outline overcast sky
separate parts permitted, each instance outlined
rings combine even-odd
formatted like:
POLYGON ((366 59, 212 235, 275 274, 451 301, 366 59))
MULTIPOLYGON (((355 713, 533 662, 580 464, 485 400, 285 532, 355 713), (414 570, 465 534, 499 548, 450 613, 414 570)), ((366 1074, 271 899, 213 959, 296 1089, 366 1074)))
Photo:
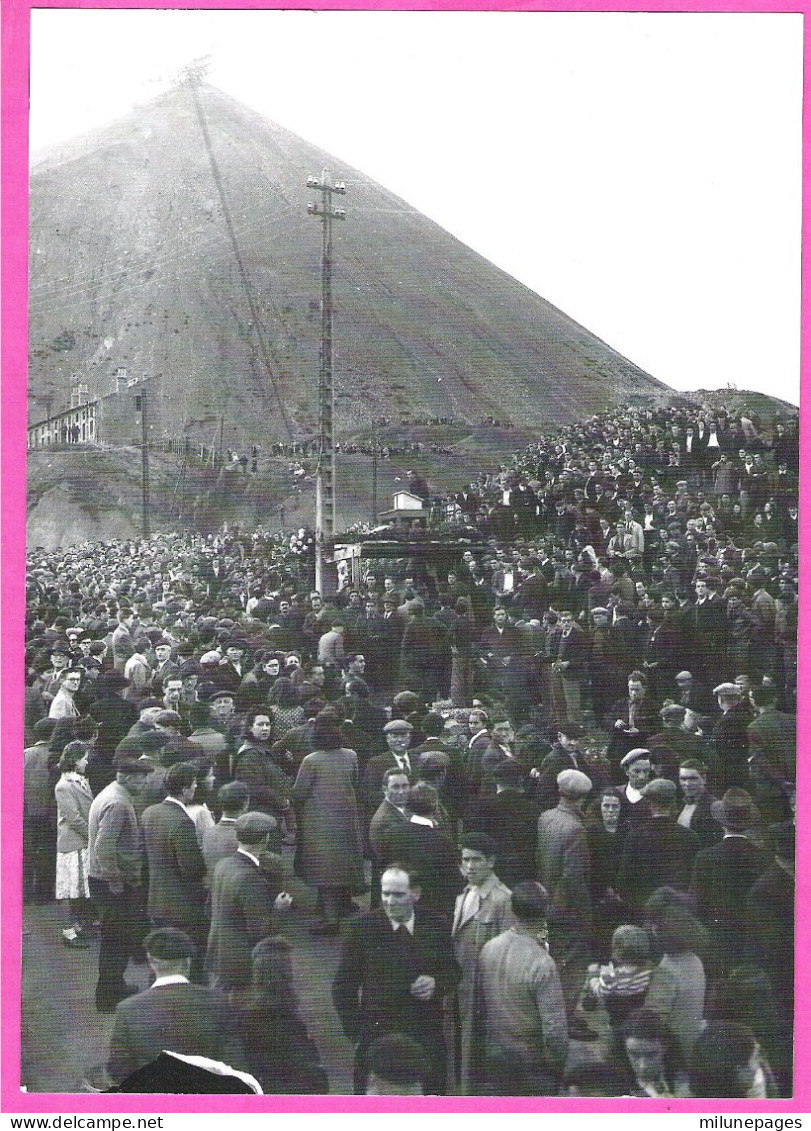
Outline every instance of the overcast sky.
MULTIPOLYGON (((574 318, 651 374, 679 390, 735 385, 769 392, 797 404, 799 400, 801 163, 802 15, 728 14, 300 12, 37 9, 32 12, 31 157, 44 147, 103 124, 163 92, 189 60, 210 54, 208 82, 336 156, 333 175, 340 178, 343 162, 362 170, 574 318)), ((344 202, 352 219, 351 193, 344 202)))

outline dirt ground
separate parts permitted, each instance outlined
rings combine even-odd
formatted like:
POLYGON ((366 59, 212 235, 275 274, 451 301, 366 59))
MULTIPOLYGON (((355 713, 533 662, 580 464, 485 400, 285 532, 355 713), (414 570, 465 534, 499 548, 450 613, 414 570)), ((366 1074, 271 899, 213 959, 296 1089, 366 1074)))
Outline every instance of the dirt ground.
MULTIPOLYGON (((22 1084, 31 1092, 73 1093, 87 1090, 83 1085, 84 1078, 97 1079, 106 1058, 113 1017, 96 1013, 94 1005, 98 944, 86 950, 70 950, 61 943, 61 910, 54 904, 27 904, 24 910, 22 958, 22 1084)), ((293 875, 290 855, 285 860, 287 872, 286 887, 294 897, 294 905, 283 921, 280 932, 289 939, 294 949, 294 972, 301 1013, 317 1046, 329 1077, 331 1094, 352 1094, 353 1048, 344 1036, 331 1002, 331 984, 340 953, 340 941, 310 936, 308 928, 314 921, 314 893, 293 875)), ((607 1040, 605 1018, 591 1013, 588 1024, 601 1031, 602 1041, 590 1043, 571 1042, 570 1060, 580 1062, 598 1058, 607 1040)), ((130 966, 126 980, 144 990, 150 977, 146 966, 130 966)))

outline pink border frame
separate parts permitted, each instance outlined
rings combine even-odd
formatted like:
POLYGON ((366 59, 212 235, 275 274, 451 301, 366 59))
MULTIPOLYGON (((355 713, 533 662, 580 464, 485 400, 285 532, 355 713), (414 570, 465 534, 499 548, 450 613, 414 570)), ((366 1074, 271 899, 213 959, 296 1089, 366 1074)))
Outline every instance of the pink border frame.
MULTIPOLYGON (((807 14, 807 3, 794 0, 582 0, 466 0, 356 0, 320 0, 316 5, 300 0, 288 0, 272 5, 251 0, 163 0, 103 0, 60 4, 46 0, 5 0, 2 6, 2 211, 0 233, 2 240, 2 387, 0 391, 2 504, 0 519, 2 582, 2 740, 5 757, 2 796, 2 853, 13 866, 3 872, 1 899, 3 933, 2 956, 2 1068, 0 1078, 0 1110, 6 1113, 101 1113, 340 1112, 595 1112, 772 1113, 786 1116, 811 1110, 811 1078, 802 1071, 811 1062, 811 964, 799 963, 796 973, 795 1098, 766 1102, 555 1099, 468 1099, 460 1097, 413 1099, 346 1097, 119 1097, 84 1094, 24 1093, 19 1090, 20 1051, 21 873, 19 866, 22 819, 22 725, 23 671, 19 660, 24 650, 25 490, 27 367, 28 99, 31 8, 194 8, 367 10, 474 11, 634 11, 740 13, 759 12, 807 14)), ((799 783, 797 955, 811 952, 811 895, 803 867, 811 862, 806 816, 811 802, 811 778, 800 761, 799 783)), ((811 84, 808 63, 811 23, 804 26, 803 215, 811 202, 811 150, 807 113, 811 84)), ((811 315, 807 292, 809 280, 809 234, 803 230, 802 403, 806 406, 811 315)), ((803 418, 801 470, 801 551, 810 548, 808 420, 803 418)), ((798 719, 800 750, 807 750, 811 736, 808 690, 802 679, 799 686, 798 719)), ((799 668, 805 672, 809 649, 807 615, 800 609, 799 668)), ((807 593, 811 562, 801 553, 801 593, 807 593)))

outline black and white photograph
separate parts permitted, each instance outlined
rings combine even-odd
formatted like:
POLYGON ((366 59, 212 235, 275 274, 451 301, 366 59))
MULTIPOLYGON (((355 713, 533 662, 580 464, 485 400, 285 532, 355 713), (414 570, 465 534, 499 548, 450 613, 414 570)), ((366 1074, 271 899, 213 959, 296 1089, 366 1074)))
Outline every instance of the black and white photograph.
POLYGON ((480 1097, 636 1099, 790 1100, 798 1094, 794 1068, 795 834, 798 670, 803 17, 800 13, 48 9, 31 11, 21 1066, 19 1088, 43 1094, 169 1094, 261 1096, 458 1097, 460 1111, 480 1097))

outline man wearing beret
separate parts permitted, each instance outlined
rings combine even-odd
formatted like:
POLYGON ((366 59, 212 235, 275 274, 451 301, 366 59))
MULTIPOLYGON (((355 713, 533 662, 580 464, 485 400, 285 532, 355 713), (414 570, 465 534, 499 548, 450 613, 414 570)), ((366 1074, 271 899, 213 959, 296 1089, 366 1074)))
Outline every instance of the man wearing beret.
POLYGON ((116 1083, 123 1081, 134 1072, 155 1060, 164 1050, 185 1055, 201 1056, 239 1068, 245 1059, 242 1046, 236 1032, 236 1015, 224 995, 215 990, 189 982, 191 962, 197 957, 195 947, 188 935, 176 928, 167 927, 154 930, 147 935, 144 944, 149 964, 156 977, 150 988, 121 1002, 116 1008, 107 1066, 108 1075, 116 1083))
POLYGON ((642 793, 651 776, 651 752, 644 746, 629 751, 621 760, 620 766, 627 779, 627 785, 615 787, 621 806, 621 820, 631 823, 647 819, 650 815, 650 808, 642 793))

